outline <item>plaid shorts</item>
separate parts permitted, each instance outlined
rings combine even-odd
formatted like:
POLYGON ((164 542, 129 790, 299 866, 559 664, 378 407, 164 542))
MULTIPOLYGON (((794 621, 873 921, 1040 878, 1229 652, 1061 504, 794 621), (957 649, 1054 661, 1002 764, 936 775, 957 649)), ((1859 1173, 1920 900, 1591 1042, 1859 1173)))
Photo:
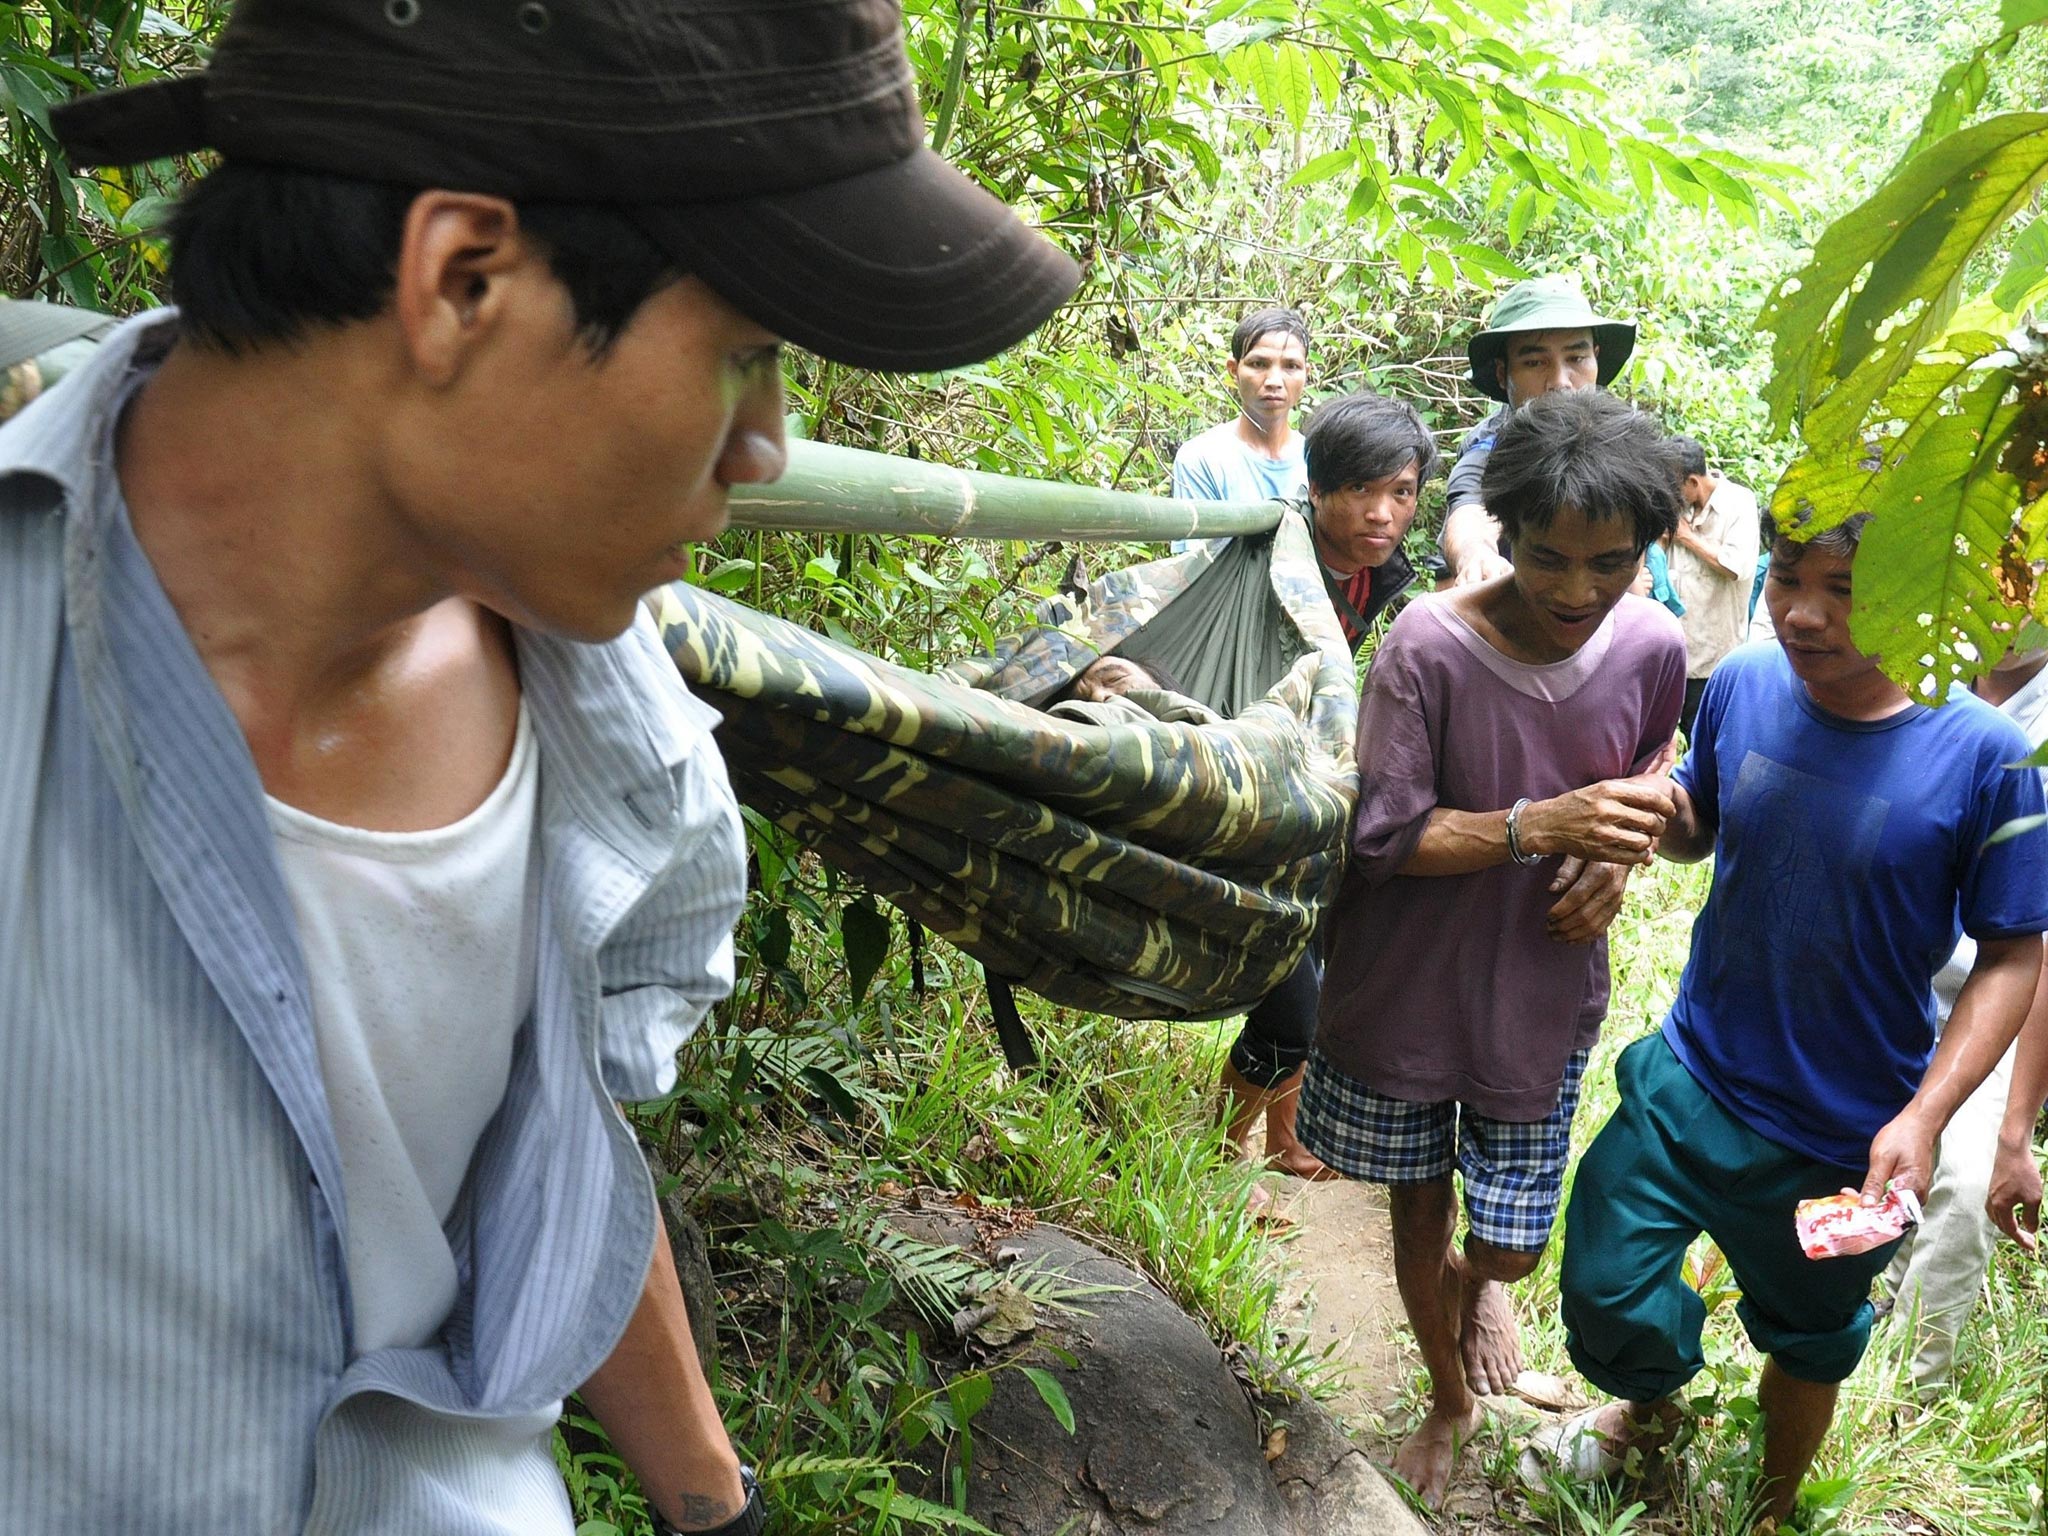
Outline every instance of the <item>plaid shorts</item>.
POLYGON ((1570 1129, 1589 1052, 1582 1048, 1567 1059, 1557 1104, 1541 1122, 1509 1122, 1486 1117, 1455 1101, 1413 1102, 1387 1097, 1342 1073, 1317 1049, 1310 1058, 1301 1087, 1298 1134, 1304 1148, 1347 1177, 1390 1185, 1422 1184, 1446 1177, 1455 1165, 1463 1181, 1466 1210, 1472 1234, 1497 1248, 1532 1253, 1544 1249, 1559 1208, 1570 1144, 1570 1129))

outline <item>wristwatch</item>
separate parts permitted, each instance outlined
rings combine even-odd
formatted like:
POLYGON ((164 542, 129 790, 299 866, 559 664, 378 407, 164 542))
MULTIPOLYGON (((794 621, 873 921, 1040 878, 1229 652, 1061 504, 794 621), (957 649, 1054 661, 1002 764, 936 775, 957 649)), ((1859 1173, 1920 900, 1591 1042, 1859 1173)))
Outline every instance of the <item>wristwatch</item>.
POLYGON ((665 1520, 657 1510, 652 1511, 654 1536, 759 1536, 766 1528, 766 1511, 755 1475, 751 1468, 742 1465, 738 1471, 746 1502, 739 1513, 718 1526, 685 1532, 679 1531, 665 1520))

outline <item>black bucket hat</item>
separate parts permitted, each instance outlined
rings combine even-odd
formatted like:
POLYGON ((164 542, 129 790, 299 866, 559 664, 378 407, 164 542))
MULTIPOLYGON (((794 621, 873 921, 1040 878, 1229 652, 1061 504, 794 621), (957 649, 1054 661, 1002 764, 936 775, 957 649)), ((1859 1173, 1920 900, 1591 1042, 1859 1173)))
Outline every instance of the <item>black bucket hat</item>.
POLYGON ((1077 287, 1075 263, 928 149, 894 0, 240 0, 204 72, 83 98, 53 112, 53 127, 78 166, 126 165, 210 148, 230 159, 527 200, 614 204, 741 312, 793 342, 852 365, 909 372, 961 365, 991 355, 1035 330, 1077 287))
POLYGON ((1513 286, 1496 305, 1487 327, 1474 335, 1468 344, 1470 379, 1476 389, 1504 403, 1508 395, 1498 378, 1496 365, 1505 358, 1508 339, 1513 334, 1554 330, 1590 330, 1597 346, 1597 384, 1604 387, 1620 372, 1632 353, 1638 331, 1634 324, 1594 313, 1574 279, 1562 276, 1531 277, 1513 286))

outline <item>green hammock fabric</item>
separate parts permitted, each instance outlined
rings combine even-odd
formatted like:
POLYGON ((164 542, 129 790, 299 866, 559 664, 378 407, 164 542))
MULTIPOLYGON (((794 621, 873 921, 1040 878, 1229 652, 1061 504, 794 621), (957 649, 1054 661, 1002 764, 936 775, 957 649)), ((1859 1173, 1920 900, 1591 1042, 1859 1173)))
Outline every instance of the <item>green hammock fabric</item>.
POLYGON ((667 643, 683 676, 726 717, 719 735, 740 798, 1008 982, 1068 1005, 1129 1018, 1228 1016, 1261 998, 1296 964, 1338 879, 1357 784, 1352 745, 1358 704, 1352 660, 1322 583, 1306 521, 1291 511, 1274 532, 1111 573, 1080 598, 1048 602, 1037 626, 938 676, 898 667, 699 589, 677 585, 658 600, 667 643), (1108 650, 1164 663, 1190 693, 1232 717, 1217 723, 1080 724, 1033 708, 1108 650))

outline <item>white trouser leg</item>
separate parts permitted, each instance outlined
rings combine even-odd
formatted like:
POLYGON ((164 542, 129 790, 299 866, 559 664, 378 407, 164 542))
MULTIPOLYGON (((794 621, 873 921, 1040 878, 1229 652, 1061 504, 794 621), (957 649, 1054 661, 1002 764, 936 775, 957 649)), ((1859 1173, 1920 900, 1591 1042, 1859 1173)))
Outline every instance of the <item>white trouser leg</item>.
POLYGON ((1998 1235, 1984 1208, 2013 1065, 2013 1051, 2009 1049, 1978 1090, 1961 1106, 1942 1135, 1921 1223, 1888 1267, 1884 1282, 1894 1296, 1897 1317, 1918 1317, 1919 1328, 1911 1369, 1915 1384, 1924 1397, 1943 1389, 1952 1373, 1957 1340, 1977 1304, 1998 1235))

